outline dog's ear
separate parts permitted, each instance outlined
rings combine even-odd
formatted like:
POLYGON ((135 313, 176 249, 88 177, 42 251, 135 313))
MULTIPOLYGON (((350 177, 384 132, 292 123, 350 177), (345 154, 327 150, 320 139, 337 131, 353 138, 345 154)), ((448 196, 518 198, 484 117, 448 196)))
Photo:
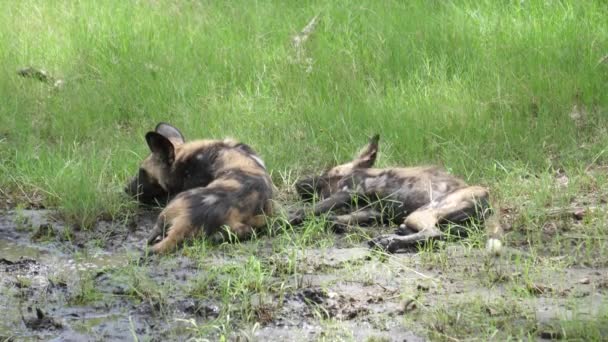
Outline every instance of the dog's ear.
POLYGON ((145 137, 148 145, 152 153, 158 156, 161 161, 167 164, 172 164, 175 158, 175 149, 173 144, 170 139, 159 133, 155 132, 148 132, 145 137))
POLYGON ((155 127, 155 132, 165 137, 173 142, 173 144, 183 144, 185 141, 185 139, 181 132, 175 127, 167 123, 161 122, 155 127))
POLYGON ((354 161, 354 166, 358 168, 369 168, 373 166, 376 160, 377 155, 379 147, 379 134, 376 134, 370 138, 369 142, 359 153, 358 157, 354 161))

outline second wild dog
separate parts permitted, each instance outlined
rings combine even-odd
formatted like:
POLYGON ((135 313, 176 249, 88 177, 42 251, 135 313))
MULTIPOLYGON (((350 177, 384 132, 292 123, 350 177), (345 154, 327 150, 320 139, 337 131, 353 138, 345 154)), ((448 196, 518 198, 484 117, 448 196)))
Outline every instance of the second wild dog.
MULTIPOLYGON (((328 218, 336 227, 346 227, 353 224, 369 224, 379 222, 394 222, 401 223, 395 234, 379 236, 370 242, 370 246, 380 247, 390 252, 394 252, 431 239, 443 238, 445 234, 439 227, 449 223, 464 224, 474 220, 481 222, 486 220, 491 214, 488 189, 480 186, 469 186, 461 179, 449 174, 437 166, 396 168, 373 168, 378 153, 379 135, 375 135, 355 159, 347 163, 333 167, 319 176, 302 179, 296 183, 296 190, 302 199, 309 200, 316 196, 321 199, 312 208, 311 213, 315 216, 331 213, 328 218)), ((488 251, 499 254, 501 246, 500 238, 501 230, 496 221, 488 225, 489 238, 487 244, 488 251)), ((302 208, 289 216, 289 223, 296 225, 304 220, 306 212, 302 208)))

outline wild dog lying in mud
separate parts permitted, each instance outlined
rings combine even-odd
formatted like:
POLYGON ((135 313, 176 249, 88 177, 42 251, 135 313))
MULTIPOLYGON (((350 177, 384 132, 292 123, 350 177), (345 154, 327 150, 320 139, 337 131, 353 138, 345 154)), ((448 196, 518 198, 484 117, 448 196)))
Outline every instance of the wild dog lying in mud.
MULTIPOLYGON (((460 179, 435 166, 399 168, 373 168, 378 152, 379 135, 375 135, 354 160, 327 170, 321 176, 302 179, 295 184, 296 190, 303 200, 310 201, 316 194, 320 199, 311 210, 314 216, 330 213, 327 219, 336 227, 346 227, 353 224, 367 225, 379 222, 402 222, 395 234, 379 236, 368 244, 393 252, 433 239, 443 238, 445 234, 440 228, 449 223, 461 225, 474 221, 482 222, 491 215, 488 190, 480 186, 470 186, 460 179)), ((501 248, 500 233, 500 225, 492 223, 487 225, 489 236, 487 247, 490 252, 498 254, 501 248)), ((289 222, 295 226, 304 220, 306 211, 301 209, 289 216, 289 222)))
POLYGON ((255 229, 266 225, 265 215, 271 215, 272 184, 263 162, 249 146, 231 139, 217 140, 197 140, 185 143, 183 135, 174 127, 165 123, 159 123, 154 131, 147 133, 145 137, 151 153, 141 164, 137 175, 124 190, 143 203, 170 201, 160 214, 148 242, 154 253, 164 253, 173 250, 186 239, 202 234, 208 237, 221 233, 223 237, 230 233, 241 239, 248 237, 255 229), (230 232, 222 231, 223 226, 229 227, 230 232))

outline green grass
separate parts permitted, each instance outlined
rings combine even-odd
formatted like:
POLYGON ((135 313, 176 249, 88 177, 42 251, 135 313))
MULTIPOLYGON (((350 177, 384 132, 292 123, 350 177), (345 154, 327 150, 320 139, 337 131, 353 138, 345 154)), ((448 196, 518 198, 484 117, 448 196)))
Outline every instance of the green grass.
POLYGON ((278 183, 281 179, 277 172, 289 170, 310 171, 349 157, 375 131, 383 136, 381 164, 439 163, 475 182, 492 183, 517 169, 536 174, 552 168, 565 168, 606 162, 606 85, 608 66, 597 64, 608 43, 607 5, 600 1, 432 1, 252 2, 104 1, 77 1, 61 4, 23 0, 8 7, 0 16, 0 90, 5 96, 0 112, 0 186, 5 196, 40 193, 44 205, 61 208, 69 220, 88 226, 99 216, 119 214, 131 208, 119 192, 146 152, 143 135, 162 119, 181 127, 188 138, 234 136, 252 145, 265 159, 278 183), (290 39, 317 13, 321 21, 304 47, 305 58, 312 58, 312 70, 297 56, 290 39), (26 66, 42 67, 67 83, 58 91, 37 81, 19 78, 15 71, 26 66), (574 104, 585 108, 587 116, 580 128, 568 117, 574 104))
MULTIPOLYGON (((157 274, 148 274, 154 266, 129 266, 114 275, 117 282, 126 284, 127 297, 168 307, 176 293, 222 304, 219 318, 208 322, 183 322, 194 335, 202 338, 211 332, 224 338, 280 308, 259 304, 269 298, 297 292, 310 272, 327 274, 374 287, 379 276, 432 274, 433 294, 422 293, 417 310, 404 320, 406 327, 435 340, 534 338, 542 330, 534 316, 537 284, 553 286, 542 298, 560 301, 568 270, 582 266, 604 270, 608 265, 605 203, 608 198, 608 90, 608 63, 598 63, 608 52, 608 4, 604 1, 440 1, 436 0, 392 1, 154 1, 82 0, 58 3, 27 0, 11 3, 0 14, 0 203, 19 210, 42 206, 56 209, 69 226, 91 227, 98 219, 128 220, 137 207, 122 194, 122 189, 148 151, 143 136, 161 120, 179 126, 188 139, 232 136, 251 145, 263 157, 279 190, 279 203, 290 196, 288 189, 298 176, 349 159, 372 133, 381 133, 379 166, 437 163, 470 182, 489 186, 506 230, 506 245, 517 250, 498 261, 479 256, 485 237, 481 231, 467 240, 423 247, 413 260, 372 252, 366 262, 342 263, 339 267, 307 264, 306 251, 330 249, 339 241, 325 229, 324 218, 308 221, 300 231, 282 226, 251 242, 214 246, 199 240, 179 252, 195 260, 199 272, 182 288, 159 283, 157 274), (18 69, 28 66, 42 68, 66 83, 61 89, 17 76, 18 69), (299 55, 290 39, 316 14, 320 21, 299 55), (453 293, 448 281, 465 282, 464 289, 494 294, 482 299, 453 293), (581 220, 555 208, 586 208, 581 220), (225 263, 211 267, 208 263, 219 254, 225 263), (383 273, 366 268, 369 263, 384 267, 383 273), (570 118, 575 110, 584 113, 578 121, 570 118)), ((605 336, 605 313, 593 319, 553 320, 555 331, 567 338, 600 339, 605 336)), ((69 303, 81 305, 102 299, 92 274, 81 273, 69 303)), ((325 331, 318 339, 352 338, 350 330, 334 319, 319 320, 325 331)), ((355 230, 339 243, 360 247, 370 230, 355 230)), ((419 284, 395 278, 401 293, 413 293, 419 284)), ((23 221, 20 230, 30 230, 29 223, 23 221)))

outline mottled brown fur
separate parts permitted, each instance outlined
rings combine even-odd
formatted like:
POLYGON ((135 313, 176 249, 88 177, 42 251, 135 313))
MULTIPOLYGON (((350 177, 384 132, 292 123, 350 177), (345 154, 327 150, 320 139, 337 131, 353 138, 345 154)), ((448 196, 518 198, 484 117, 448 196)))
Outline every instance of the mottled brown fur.
POLYGON ((216 140, 200 140, 185 142, 180 132, 176 128, 161 122, 153 132, 148 132, 145 137, 152 153, 142 162, 138 174, 126 188, 127 193, 145 203, 162 203, 164 198, 171 200, 159 216, 148 242, 155 253, 165 253, 175 249, 186 239, 199 235, 214 236, 225 227, 240 240, 246 238, 256 229, 265 225, 265 215, 271 214, 272 184, 263 162, 250 147, 232 139, 216 140))
MULTIPOLYGON (((314 216, 332 212, 328 218, 337 227, 341 229, 353 224, 371 224, 379 222, 392 222, 401 223, 396 234, 381 236, 373 240, 371 244, 393 252, 430 239, 441 238, 445 235, 438 226, 448 223, 462 224, 473 220, 484 221, 490 214, 488 189, 478 186, 470 186, 460 179, 435 166, 425 166, 402 168, 372 168, 377 156, 379 136, 377 134, 353 161, 331 168, 320 176, 303 179, 296 183, 296 190, 304 200, 309 200, 317 196, 321 199, 314 205, 311 212, 314 216)), ((495 224, 488 227, 492 243, 499 243, 500 227, 495 224)), ((289 216, 290 224, 298 224, 302 222, 307 212, 300 210, 289 216)))

